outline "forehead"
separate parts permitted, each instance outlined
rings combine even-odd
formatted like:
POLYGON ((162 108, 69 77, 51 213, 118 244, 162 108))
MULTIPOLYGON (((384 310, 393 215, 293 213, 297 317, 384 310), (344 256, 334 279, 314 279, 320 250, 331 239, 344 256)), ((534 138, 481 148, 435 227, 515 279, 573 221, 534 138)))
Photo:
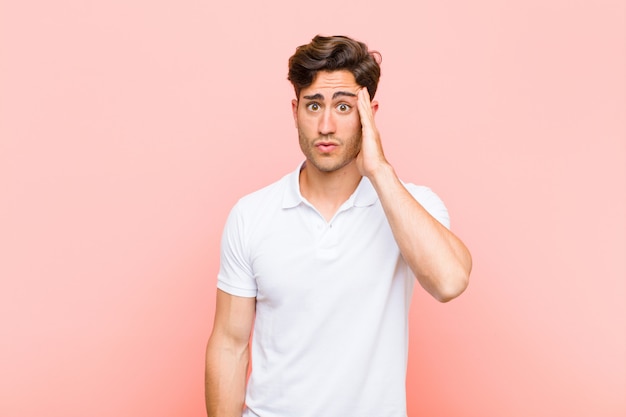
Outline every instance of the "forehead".
POLYGON ((344 91, 354 93, 356 94, 360 87, 356 82, 354 75, 350 71, 344 70, 339 70, 337 71, 321 71, 317 73, 311 85, 301 90, 301 96, 320 93, 326 97, 331 97, 333 92, 338 91, 344 91))

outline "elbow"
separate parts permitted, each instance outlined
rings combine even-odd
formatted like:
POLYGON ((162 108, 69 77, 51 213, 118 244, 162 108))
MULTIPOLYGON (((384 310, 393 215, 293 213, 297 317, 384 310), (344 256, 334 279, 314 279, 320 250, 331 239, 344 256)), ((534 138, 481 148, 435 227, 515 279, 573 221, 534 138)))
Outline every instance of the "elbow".
POLYGON ((435 294, 433 294, 436 300, 442 303, 446 303, 456 298, 464 292, 468 285, 468 281, 464 282, 454 286, 450 286, 447 288, 440 290, 435 294))
POLYGON ((442 303, 446 303, 458 297, 465 291, 469 284, 470 269, 463 269, 459 268, 460 270, 455 273, 450 273, 445 281, 432 294, 436 300, 442 303))
POLYGON ((437 268, 430 269, 430 273, 422 271, 422 273, 415 273, 415 275, 422 286, 433 298, 442 303, 446 303, 458 297, 465 291, 469 284, 469 279, 472 266, 472 259, 468 251, 462 259, 460 259, 442 261, 437 264, 437 268))

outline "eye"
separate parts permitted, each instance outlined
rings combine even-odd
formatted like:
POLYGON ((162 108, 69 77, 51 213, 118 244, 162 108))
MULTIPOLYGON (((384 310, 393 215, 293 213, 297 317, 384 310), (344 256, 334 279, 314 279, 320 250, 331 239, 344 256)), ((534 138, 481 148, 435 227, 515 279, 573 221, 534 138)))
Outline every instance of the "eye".
POLYGON ((312 102, 308 104, 307 104, 306 108, 310 111, 315 112, 319 111, 321 107, 320 106, 317 102, 312 102))
POLYGON ((351 106, 345 103, 342 103, 338 105, 337 108, 340 112, 348 112, 351 108, 351 106))

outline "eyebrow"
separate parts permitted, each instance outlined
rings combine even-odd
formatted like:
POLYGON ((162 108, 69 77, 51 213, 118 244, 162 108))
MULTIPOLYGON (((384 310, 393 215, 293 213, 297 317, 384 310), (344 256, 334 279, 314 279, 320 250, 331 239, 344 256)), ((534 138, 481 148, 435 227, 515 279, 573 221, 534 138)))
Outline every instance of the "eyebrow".
MULTIPOLYGON (((338 91, 333 94, 332 99, 336 99, 338 97, 345 96, 352 97, 356 97, 356 94, 354 93, 349 92, 345 91, 338 91)), ((304 99, 311 100, 323 100, 324 96, 320 93, 315 93, 317 94, 303 96, 304 99)))

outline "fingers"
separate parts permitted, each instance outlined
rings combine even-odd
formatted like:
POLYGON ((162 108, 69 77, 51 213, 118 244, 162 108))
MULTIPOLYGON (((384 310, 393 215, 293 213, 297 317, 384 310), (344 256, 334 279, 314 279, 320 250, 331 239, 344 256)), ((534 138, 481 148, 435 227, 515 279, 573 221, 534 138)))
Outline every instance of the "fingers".
POLYGON ((357 95, 358 101, 358 107, 361 123, 364 127, 371 128, 373 123, 373 115, 372 106, 367 88, 363 87, 359 91, 357 95))

